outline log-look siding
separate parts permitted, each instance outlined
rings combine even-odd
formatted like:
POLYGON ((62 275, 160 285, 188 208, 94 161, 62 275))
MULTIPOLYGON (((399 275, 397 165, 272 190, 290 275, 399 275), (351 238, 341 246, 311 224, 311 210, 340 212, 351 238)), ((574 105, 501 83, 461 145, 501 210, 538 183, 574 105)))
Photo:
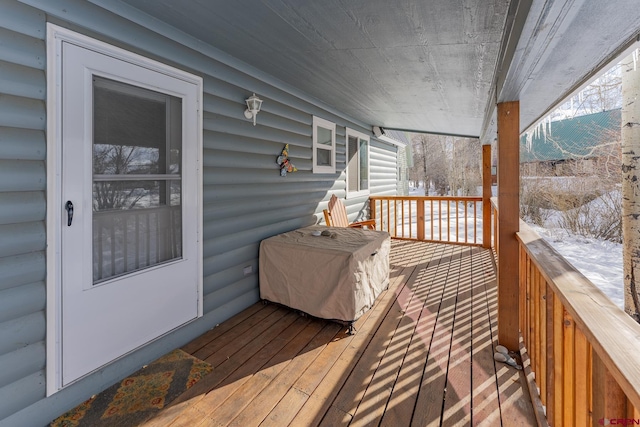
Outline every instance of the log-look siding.
POLYGON ((46 212, 46 169, 45 165, 46 151, 45 73, 46 59, 44 38, 46 22, 45 14, 15 2, 0 1, 0 426, 3 418, 42 399, 45 393, 45 341, 46 323, 45 318, 46 290, 45 286, 46 212))
MULTIPOLYGON (((331 194, 345 197, 345 130, 346 126, 370 134, 369 125, 354 122, 331 107, 320 105, 304 94, 212 48, 140 15, 122 17, 90 2, 70 0, 52 2, 47 0, 0 0, 0 367, 0 425, 44 425, 61 413, 173 348, 178 347, 258 300, 258 244, 265 237, 318 222, 331 194), (203 215, 204 317, 128 356, 50 397, 45 399, 46 263, 46 196, 46 25, 48 21, 204 77, 203 114, 203 215), (315 115, 337 123, 337 174, 315 174, 311 172, 312 119, 315 115), (243 117, 244 100, 254 92, 265 101, 255 126, 243 117), (280 178, 275 158, 287 142, 290 146, 290 158, 299 171, 280 178), (242 269, 252 266, 252 273, 245 276, 242 269)), ((371 137, 371 194, 395 195, 396 148, 371 137)), ((345 201, 351 219, 366 214, 368 206, 365 197, 345 201)))

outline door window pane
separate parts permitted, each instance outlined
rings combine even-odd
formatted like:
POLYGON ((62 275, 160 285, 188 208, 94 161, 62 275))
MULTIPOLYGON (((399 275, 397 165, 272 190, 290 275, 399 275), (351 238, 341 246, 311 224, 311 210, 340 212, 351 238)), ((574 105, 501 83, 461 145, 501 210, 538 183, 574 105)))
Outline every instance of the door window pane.
POLYGON ((94 212, 92 224, 93 228, 93 276, 94 284, 118 276, 169 261, 181 257, 182 251, 181 206, 166 206, 157 208, 99 212, 94 212))
POLYGON ((124 181, 117 180, 113 181, 100 181, 94 180, 93 187, 93 212, 102 212, 118 210, 149 209, 164 207, 168 205, 173 206, 180 206, 181 202, 180 198, 181 185, 181 181, 177 180, 142 180, 132 181, 128 180, 124 181))
POLYGON ((102 78, 94 77, 94 121, 93 170, 95 175, 114 174, 180 174, 181 152, 181 112, 182 108, 181 99, 163 94, 102 78))
POLYGON ((182 257, 181 197, 182 125, 182 102, 179 98, 99 77, 94 77, 93 150, 93 276, 94 283, 182 257))

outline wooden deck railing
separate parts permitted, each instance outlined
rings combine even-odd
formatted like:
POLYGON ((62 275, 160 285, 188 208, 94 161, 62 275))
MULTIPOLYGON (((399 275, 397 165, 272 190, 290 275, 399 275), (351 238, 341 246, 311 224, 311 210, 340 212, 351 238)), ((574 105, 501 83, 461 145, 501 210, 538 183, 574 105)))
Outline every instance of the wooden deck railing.
POLYGON ((458 244, 475 245, 482 245, 482 197, 436 197, 414 196, 370 196, 370 217, 376 220, 377 229, 389 232, 393 238, 458 244))
POLYGON ((520 327, 542 403, 547 409, 547 419, 553 426, 570 425, 594 425, 605 419, 617 419, 633 420, 640 425, 640 325, 618 307, 598 288, 579 272, 526 225, 522 224, 518 237, 520 244, 520 327))
POLYGON ((491 197, 491 206, 492 228, 492 246, 497 254, 499 249, 498 246, 499 241, 498 238, 498 203, 496 197, 491 197))
MULTIPOLYGON (((640 425, 640 325, 618 307, 598 288, 571 265, 546 242, 521 221, 520 230, 517 236, 519 242, 520 290, 519 325, 522 338, 521 351, 529 363, 525 368, 528 372, 532 397, 543 405, 548 423, 553 426, 585 426, 608 425, 607 419, 613 425, 640 425)), ((498 217, 498 210, 494 207, 494 215, 498 217)))

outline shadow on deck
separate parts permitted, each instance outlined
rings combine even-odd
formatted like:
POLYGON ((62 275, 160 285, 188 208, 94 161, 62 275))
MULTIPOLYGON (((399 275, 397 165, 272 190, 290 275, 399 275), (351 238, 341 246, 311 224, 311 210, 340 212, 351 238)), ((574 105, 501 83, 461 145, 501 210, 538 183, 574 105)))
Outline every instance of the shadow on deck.
POLYGON ((378 299, 375 306, 356 322, 356 335, 348 335, 345 328, 331 322, 305 317, 280 306, 257 303, 182 348, 213 365, 215 370, 144 425, 149 426, 208 426, 213 425, 260 426, 334 426, 343 425, 366 426, 450 426, 459 425, 518 426, 535 425, 534 414, 522 372, 493 360, 493 349, 497 343, 495 270, 491 251, 475 247, 403 241, 392 241, 390 287, 378 299))

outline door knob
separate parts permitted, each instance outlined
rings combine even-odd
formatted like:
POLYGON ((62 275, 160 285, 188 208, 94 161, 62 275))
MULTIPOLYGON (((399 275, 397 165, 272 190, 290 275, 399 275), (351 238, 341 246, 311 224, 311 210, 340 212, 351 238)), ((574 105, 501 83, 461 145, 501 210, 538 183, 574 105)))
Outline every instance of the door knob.
POLYGON ((68 226, 71 226, 73 217, 74 209, 73 203, 71 201, 67 201, 65 205, 65 208, 67 212, 68 219, 67 224, 68 222, 68 226))

